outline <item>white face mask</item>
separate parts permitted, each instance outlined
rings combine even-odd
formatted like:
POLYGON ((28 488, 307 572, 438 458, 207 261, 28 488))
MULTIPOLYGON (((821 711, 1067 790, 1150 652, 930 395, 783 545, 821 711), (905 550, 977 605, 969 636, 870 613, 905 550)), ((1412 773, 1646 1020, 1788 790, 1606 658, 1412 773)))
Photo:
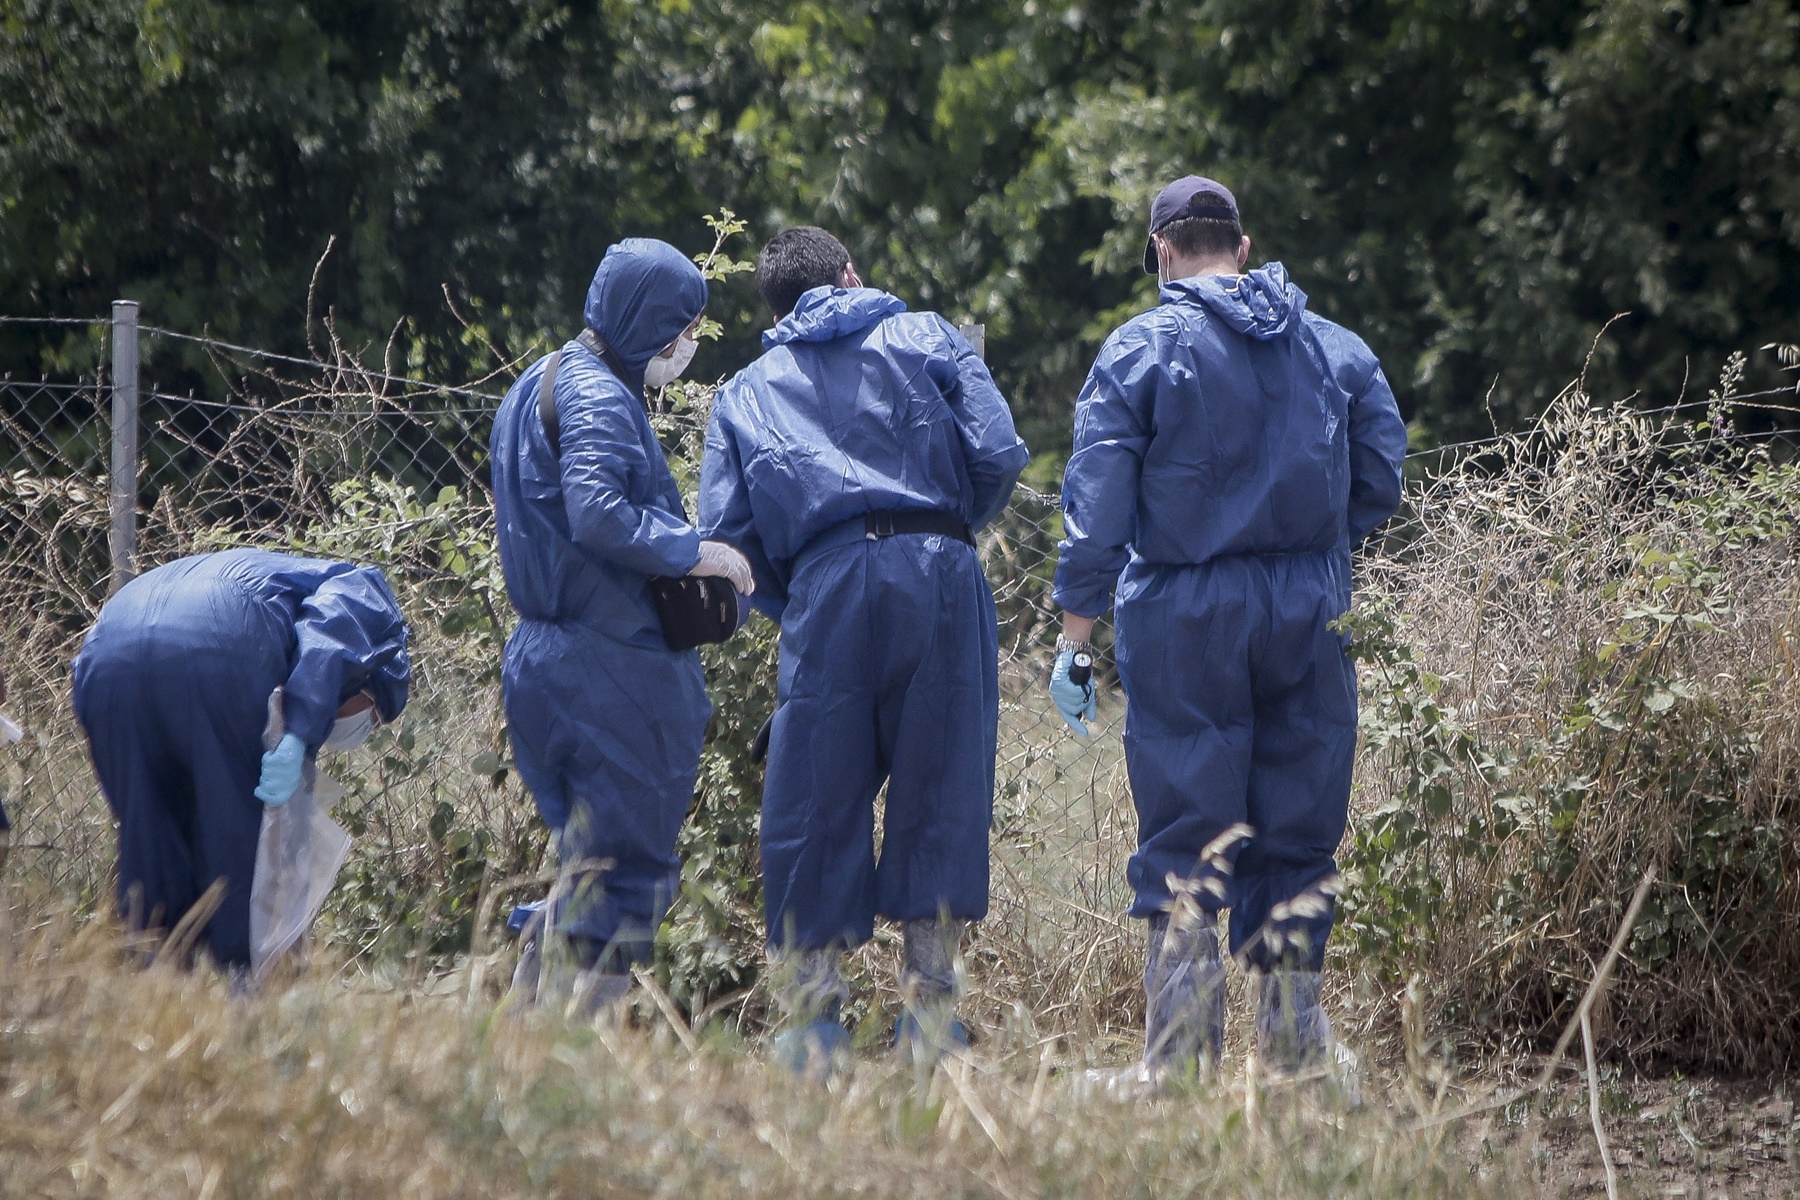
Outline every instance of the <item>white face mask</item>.
POLYGON ((356 748, 368 739, 376 725, 376 713, 372 706, 354 715, 337 718, 322 748, 328 752, 342 753, 356 748))
POLYGON ((676 380, 682 375, 697 351, 697 342, 684 333, 675 340, 673 353, 665 357, 658 357, 651 360, 646 369, 645 378, 646 388, 659 389, 676 380))

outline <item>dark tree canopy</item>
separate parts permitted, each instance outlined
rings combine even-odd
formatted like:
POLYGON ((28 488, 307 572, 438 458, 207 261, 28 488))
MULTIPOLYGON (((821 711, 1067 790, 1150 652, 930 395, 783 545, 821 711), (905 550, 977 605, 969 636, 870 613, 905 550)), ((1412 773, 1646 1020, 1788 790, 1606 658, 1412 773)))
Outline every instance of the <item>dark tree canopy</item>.
MULTIPOLYGON (((870 282, 953 317, 987 321, 989 350, 1035 448, 1059 456, 1074 395, 1101 337, 1155 293, 1137 266, 1149 198, 1161 181, 1192 170, 1221 177, 1237 191, 1258 261, 1280 257, 1319 310, 1369 339, 1426 441, 1481 433, 1538 412, 1588 362, 1592 391, 1662 402, 1703 389, 1734 349, 1774 379, 1764 342, 1800 340, 1800 1, 1228 0, 1049 6, 1038 0, 834 0, 772 7, 738 0, 563 5, 539 0, 331 0, 230 4, 193 0, 0 0, 0 314, 91 315, 126 295, 158 324, 301 353, 327 310, 352 345, 440 379, 476 378, 547 333, 573 331, 586 278, 607 243, 630 232, 664 236, 695 252, 711 243, 701 217, 726 206, 749 218, 759 239, 789 223, 821 223, 840 235, 870 282)), ((712 309, 728 332, 697 364, 701 374, 729 371, 753 354, 765 315, 742 277, 722 286, 712 309)), ((15 327, 0 329, 0 360, 15 371, 79 368, 92 342, 15 327)))

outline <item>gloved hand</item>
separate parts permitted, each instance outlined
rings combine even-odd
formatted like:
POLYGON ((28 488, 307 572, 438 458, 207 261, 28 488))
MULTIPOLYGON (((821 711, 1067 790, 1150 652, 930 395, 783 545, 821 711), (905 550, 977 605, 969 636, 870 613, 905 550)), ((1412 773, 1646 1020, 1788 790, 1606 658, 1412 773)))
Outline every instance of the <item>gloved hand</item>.
POLYGON ((267 805, 277 807, 286 803, 299 787, 305 760, 306 749, 304 741, 296 734, 286 733, 276 747, 263 755, 260 780, 253 794, 267 805))
POLYGON ((1072 730, 1084 738, 1091 732, 1083 721, 1095 721, 1097 717, 1097 700, 1090 665, 1086 679, 1078 682, 1070 678, 1076 651, 1064 650, 1058 653, 1055 659, 1049 687, 1050 694, 1060 714, 1072 730))
POLYGON ((700 555, 698 563, 688 572, 692 576, 712 576, 726 578, 740 594, 747 596, 753 594, 755 585, 751 566, 745 556, 726 542, 708 540, 701 542, 699 547, 700 555))

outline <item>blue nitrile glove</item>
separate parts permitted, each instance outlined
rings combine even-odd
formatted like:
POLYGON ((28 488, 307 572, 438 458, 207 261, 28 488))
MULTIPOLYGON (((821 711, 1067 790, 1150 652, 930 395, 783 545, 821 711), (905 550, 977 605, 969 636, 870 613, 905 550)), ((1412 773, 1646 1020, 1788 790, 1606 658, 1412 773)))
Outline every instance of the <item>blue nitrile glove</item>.
POLYGON ((297 734, 288 733, 283 735, 277 746, 263 755, 259 786, 254 791, 255 796, 269 806, 281 806, 291 798, 300 785, 306 754, 306 744, 297 734))
MULTIPOLYGON (((1077 651, 1062 650, 1056 656, 1049 686, 1051 696, 1060 714, 1071 729, 1080 736, 1087 737, 1091 731, 1083 721, 1095 721, 1097 717, 1096 692, 1092 678, 1091 655, 1086 678, 1078 682, 1071 678, 1077 651)), ((1078 678, 1082 672, 1074 671, 1078 678)))

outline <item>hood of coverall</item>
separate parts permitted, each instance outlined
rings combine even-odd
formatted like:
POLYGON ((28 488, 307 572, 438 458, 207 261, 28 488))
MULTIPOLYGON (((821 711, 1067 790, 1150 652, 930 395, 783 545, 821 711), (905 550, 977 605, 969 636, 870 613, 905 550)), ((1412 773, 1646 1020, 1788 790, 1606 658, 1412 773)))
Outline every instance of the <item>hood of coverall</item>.
POLYGON ((609 247, 590 284, 584 310, 585 321, 616 351, 631 378, 625 382, 640 392, 647 363, 665 348, 703 311, 708 299, 708 285, 699 268, 671 244, 655 239, 629 237, 609 247))
POLYGON ((1264 341, 1279 336, 1301 319, 1306 307, 1307 295, 1290 281, 1282 263, 1273 262, 1242 275, 1197 276, 1173 281, 1160 288, 1160 300, 1165 303, 1196 303, 1206 308, 1233 330, 1264 341))
POLYGON ((803 293, 792 312, 778 322, 774 328, 764 332, 762 339, 765 349, 793 342, 819 342, 832 340, 866 329, 889 316, 908 310, 904 302, 880 289, 821 286, 803 293))

